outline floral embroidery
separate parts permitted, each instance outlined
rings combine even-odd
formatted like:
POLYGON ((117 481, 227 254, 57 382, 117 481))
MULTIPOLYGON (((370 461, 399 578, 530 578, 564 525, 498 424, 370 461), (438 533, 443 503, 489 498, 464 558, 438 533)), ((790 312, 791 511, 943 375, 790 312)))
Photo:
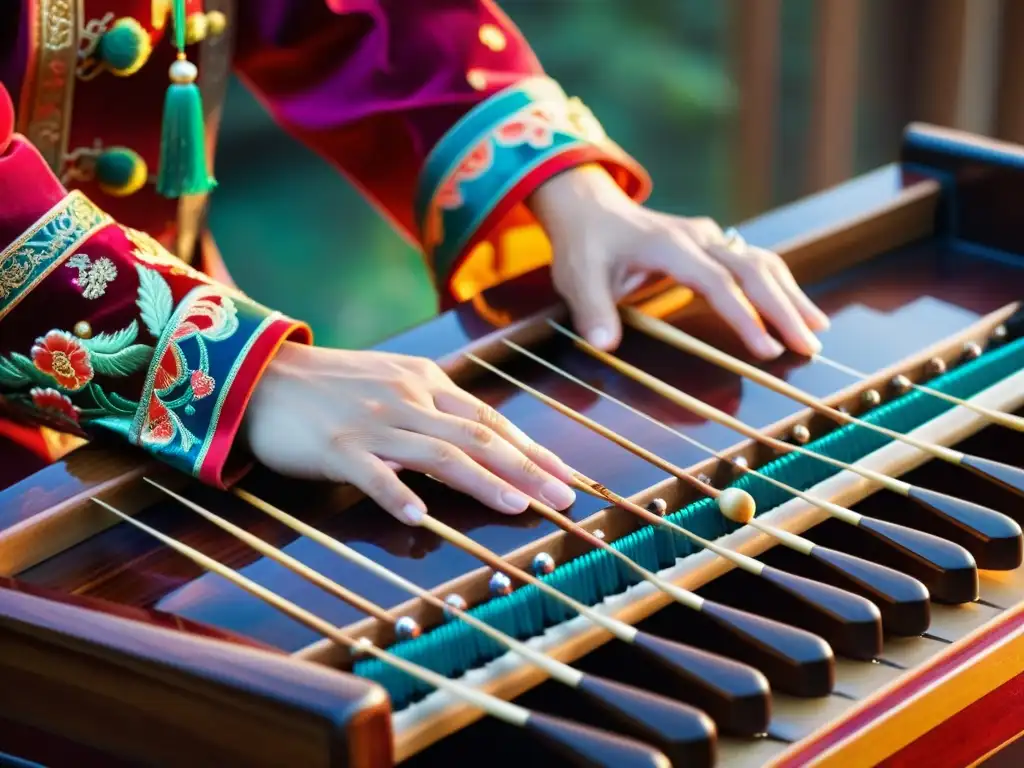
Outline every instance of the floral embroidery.
POLYGON ((118 274, 116 266, 109 258, 103 257, 92 262, 88 255, 81 253, 74 256, 66 263, 66 267, 77 269, 79 273, 78 277, 73 280, 74 284, 82 290, 83 297, 90 300, 97 299, 103 296, 109 283, 116 279, 118 274))
POLYGON ((193 372, 190 381, 192 392, 195 399, 201 399, 211 394, 214 390, 216 383, 214 379, 208 374, 198 370, 193 372))
POLYGON ((495 141, 502 146, 511 147, 527 144, 535 149, 544 149, 550 147, 554 140, 556 119, 551 110, 541 106, 535 105, 518 112, 495 129, 494 134, 495 141))
POLYGON ((77 425, 79 421, 79 410, 66 395, 52 388, 41 388, 37 387, 30 390, 29 394, 34 406, 41 411, 70 421, 77 425))
POLYGON ((44 277, 59 264, 62 256, 71 252, 95 232, 110 222, 109 218, 86 198, 77 192, 73 192, 17 240, 0 253, 0 317, 9 312, 36 282, 44 277))
POLYGON ((31 350, 31 359, 37 370, 53 378, 62 388, 72 391, 80 390, 93 379, 94 372, 88 352, 77 338, 65 331, 53 330, 44 337, 39 338, 31 350))
POLYGON ((166 250, 159 242, 146 233, 122 225, 118 225, 123 233, 135 247, 132 254, 137 260, 149 265, 168 269, 171 274, 178 276, 185 276, 209 284, 213 282, 209 276, 192 268, 166 250))

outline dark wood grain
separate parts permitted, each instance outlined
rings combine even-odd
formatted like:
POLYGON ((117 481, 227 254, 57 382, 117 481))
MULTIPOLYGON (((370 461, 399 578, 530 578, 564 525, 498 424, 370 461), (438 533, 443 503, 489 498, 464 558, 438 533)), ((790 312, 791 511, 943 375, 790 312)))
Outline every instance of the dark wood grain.
POLYGON ((390 713, 385 693, 367 682, 323 667, 300 663, 281 655, 202 638, 43 599, 27 593, 0 588, 0 717, 44 733, 53 733, 118 760, 168 764, 272 766, 288 765, 378 768, 391 765, 390 713))

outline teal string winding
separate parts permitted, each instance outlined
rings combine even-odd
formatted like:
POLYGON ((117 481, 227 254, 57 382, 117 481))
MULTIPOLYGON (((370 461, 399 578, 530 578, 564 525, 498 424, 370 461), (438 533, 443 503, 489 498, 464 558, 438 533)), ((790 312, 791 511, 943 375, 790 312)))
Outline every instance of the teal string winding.
MULTIPOLYGON (((505 654, 506 648, 464 623, 450 620, 417 638, 392 645, 390 652, 454 679, 505 654)), ((541 634, 548 628, 573 617, 573 612, 532 586, 527 586, 471 609, 473 616, 522 641, 541 634)), ((595 605, 637 583, 640 578, 605 551, 594 550, 562 565, 542 580, 587 605, 595 605)), ((1019 339, 962 365, 929 383, 930 388, 961 398, 971 397, 1019 370, 1024 364, 1024 339, 1019 339)), ((650 570, 661 570, 699 549, 692 541, 659 527, 646 526, 612 543, 613 547, 650 570)), ((917 391, 913 391, 864 415, 862 420, 900 432, 909 432, 953 407, 948 401, 917 391)), ((890 442, 886 436, 857 425, 846 425, 807 445, 813 451, 847 462, 856 461, 890 442)), ((395 711, 401 710, 433 691, 432 687, 375 659, 364 659, 354 665, 354 673, 377 682, 388 691, 395 711)), ((761 473, 804 491, 838 472, 837 468, 807 456, 790 452, 759 469, 761 473)), ((670 515, 668 519, 712 541, 740 527, 719 514, 712 499, 704 498, 670 515)), ((756 500, 759 516, 792 498, 786 492, 757 477, 745 474, 732 485, 749 492, 756 500)))

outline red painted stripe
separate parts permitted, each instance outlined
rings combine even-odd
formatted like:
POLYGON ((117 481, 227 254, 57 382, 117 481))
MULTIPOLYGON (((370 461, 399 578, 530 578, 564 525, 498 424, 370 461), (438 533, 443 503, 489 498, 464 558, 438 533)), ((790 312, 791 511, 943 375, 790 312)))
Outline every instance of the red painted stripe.
POLYGON ((1024 731, 1024 675, 1019 675, 983 697, 879 764, 879 768, 916 768, 921 765, 930 768, 961 768, 979 759, 1024 731))
POLYGON ((805 764, 855 733, 867 727, 874 721, 882 718, 888 711, 950 672, 969 663, 971 659, 1008 636, 1024 624, 1024 610, 1017 609, 992 626, 990 630, 953 652, 934 659, 908 675, 901 685, 835 725, 832 729, 817 735, 777 764, 777 768, 796 768, 805 764))

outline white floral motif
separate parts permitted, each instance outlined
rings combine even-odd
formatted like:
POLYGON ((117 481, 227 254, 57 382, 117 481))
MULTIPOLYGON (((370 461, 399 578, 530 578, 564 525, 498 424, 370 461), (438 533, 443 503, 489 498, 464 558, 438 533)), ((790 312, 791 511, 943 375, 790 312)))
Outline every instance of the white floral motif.
POLYGON ((90 300, 98 299, 103 296, 109 283, 116 279, 118 274, 116 266, 109 258, 101 257, 93 262, 87 254, 77 254, 68 260, 66 267, 78 269, 80 275, 73 281, 82 291, 83 297, 90 300))

